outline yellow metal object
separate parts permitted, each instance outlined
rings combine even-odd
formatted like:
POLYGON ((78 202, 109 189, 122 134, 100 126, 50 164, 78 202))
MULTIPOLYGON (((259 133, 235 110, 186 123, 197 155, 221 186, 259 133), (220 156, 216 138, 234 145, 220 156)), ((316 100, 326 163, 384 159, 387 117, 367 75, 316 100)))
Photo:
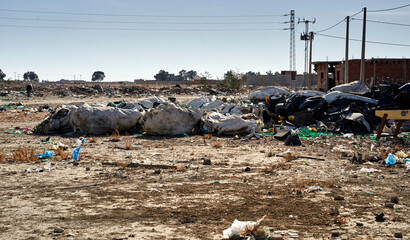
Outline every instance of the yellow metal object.
POLYGON ((376 110, 375 113, 376 116, 383 118, 384 114, 387 114, 387 119, 402 120, 410 120, 410 110, 376 110))

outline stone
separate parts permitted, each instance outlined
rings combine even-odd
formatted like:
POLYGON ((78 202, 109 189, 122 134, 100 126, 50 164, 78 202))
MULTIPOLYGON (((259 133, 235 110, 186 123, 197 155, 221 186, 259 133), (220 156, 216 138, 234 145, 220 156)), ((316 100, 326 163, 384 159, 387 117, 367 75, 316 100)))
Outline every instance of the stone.
POLYGON ((211 160, 209 159, 204 159, 203 161, 203 165, 211 165, 211 160))
POLYGON ((390 208, 394 209, 392 208, 394 208, 394 204, 390 202, 386 201, 385 203, 385 207, 390 208))
POLYGON ((251 171, 251 168, 250 167, 246 167, 244 171, 247 172, 251 171))
POLYGON ((340 235, 340 233, 336 231, 335 231, 331 233, 331 237, 335 238, 333 237, 339 237, 340 235))
POLYGON ((53 232, 56 233, 63 233, 64 231, 64 229, 57 227, 55 227, 53 232))
POLYGON ((400 232, 396 232, 398 233, 394 233, 394 237, 397 238, 403 238, 403 234, 400 232))
POLYGON ((154 172, 154 174, 160 174, 161 172, 161 170, 160 169, 156 169, 154 172))
POLYGON ((360 222, 356 222, 356 226, 361 227, 364 225, 364 224, 360 222))
POLYGON ((334 200, 344 200, 344 197, 340 195, 335 195, 334 200))
POLYGON ((393 198, 392 196, 390 202, 393 203, 398 204, 399 202, 399 198, 397 196, 393 196, 393 198))

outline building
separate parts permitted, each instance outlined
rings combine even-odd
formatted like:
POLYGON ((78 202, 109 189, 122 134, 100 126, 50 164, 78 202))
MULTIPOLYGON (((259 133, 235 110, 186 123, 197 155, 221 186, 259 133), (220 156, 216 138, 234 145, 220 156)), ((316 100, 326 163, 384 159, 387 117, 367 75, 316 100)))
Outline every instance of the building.
MULTIPOLYGON (((407 83, 410 79, 410 59, 400 58, 402 59, 384 58, 365 59, 365 82, 368 86, 373 78, 374 85, 378 86, 383 81, 389 81, 393 83, 407 83)), ((345 61, 318 61, 312 63, 317 74, 317 90, 326 91, 337 85, 343 84, 345 77, 344 71, 345 67, 345 61)), ((361 59, 353 59, 348 62, 349 71, 348 76, 348 82, 356 81, 360 79, 360 71, 361 59)))
MULTIPOLYGON (((273 86, 271 85, 291 87, 307 88, 308 84, 307 75, 305 76, 302 74, 297 74, 296 71, 281 71, 281 73, 276 72, 275 74, 261 75, 255 74, 257 75, 244 75, 245 85, 262 86, 273 86)), ((317 75, 312 74, 312 89, 316 84, 317 75)))

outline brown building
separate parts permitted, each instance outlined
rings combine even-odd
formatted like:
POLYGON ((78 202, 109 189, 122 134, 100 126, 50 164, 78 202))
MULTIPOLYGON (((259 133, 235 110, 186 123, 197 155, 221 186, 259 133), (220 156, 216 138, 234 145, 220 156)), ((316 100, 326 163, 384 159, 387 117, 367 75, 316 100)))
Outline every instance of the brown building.
MULTIPOLYGON (((378 58, 374 58, 365 60, 365 81, 368 86, 373 78, 374 83, 377 87, 382 81, 388 80, 393 83, 407 83, 410 79, 410 59, 400 58, 402 59, 378 58)), ((326 91, 337 85, 343 84, 345 78, 344 73, 345 61, 319 61, 317 62, 313 62, 315 71, 317 72, 317 89, 319 90, 326 91)), ((360 59, 349 60, 349 69, 348 82, 356 81, 360 79, 360 59)))

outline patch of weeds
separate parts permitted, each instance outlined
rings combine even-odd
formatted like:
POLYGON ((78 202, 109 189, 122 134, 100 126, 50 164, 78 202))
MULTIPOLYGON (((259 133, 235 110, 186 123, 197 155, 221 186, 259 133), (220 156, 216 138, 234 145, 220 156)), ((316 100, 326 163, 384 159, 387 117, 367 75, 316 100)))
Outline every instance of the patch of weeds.
POLYGON ((33 162, 37 163, 40 162, 39 159, 38 155, 35 150, 36 149, 30 148, 19 147, 16 151, 13 152, 12 156, 13 162, 33 162))

